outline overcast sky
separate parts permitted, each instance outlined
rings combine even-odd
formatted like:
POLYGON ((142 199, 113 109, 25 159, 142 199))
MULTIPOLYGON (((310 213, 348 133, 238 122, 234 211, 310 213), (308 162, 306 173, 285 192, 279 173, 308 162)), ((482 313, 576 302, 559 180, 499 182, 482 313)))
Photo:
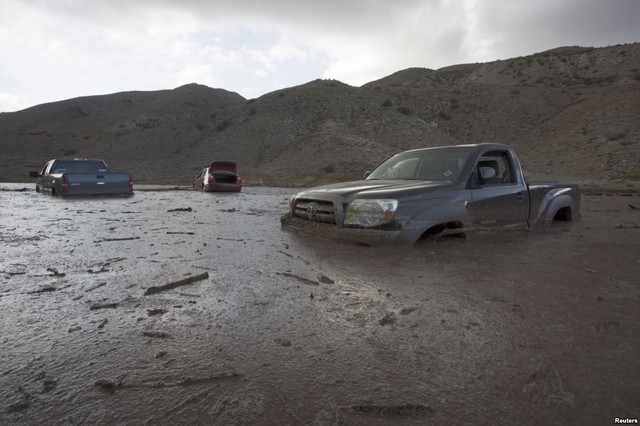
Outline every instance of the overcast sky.
POLYGON ((358 86, 410 67, 438 68, 461 63, 485 62, 527 55, 561 46, 574 45, 599 47, 640 41, 640 0, 227 0, 0 0, 0 112, 16 111, 38 104, 77 97, 126 91, 170 89, 193 82, 236 92, 248 99, 282 88, 298 85, 320 78, 336 79, 351 85, 358 86))

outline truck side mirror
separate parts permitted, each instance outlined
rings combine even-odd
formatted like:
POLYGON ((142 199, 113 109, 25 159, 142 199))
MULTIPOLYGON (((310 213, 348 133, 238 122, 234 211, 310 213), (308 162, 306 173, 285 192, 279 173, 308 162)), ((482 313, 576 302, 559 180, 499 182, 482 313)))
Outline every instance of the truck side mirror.
POLYGON ((32 171, 28 173, 31 178, 37 178, 41 176, 40 174, 41 173, 36 171, 32 171))
POLYGON ((371 171, 365 171, 364 175, 364 179, 366 179, 371 173, 371 171))

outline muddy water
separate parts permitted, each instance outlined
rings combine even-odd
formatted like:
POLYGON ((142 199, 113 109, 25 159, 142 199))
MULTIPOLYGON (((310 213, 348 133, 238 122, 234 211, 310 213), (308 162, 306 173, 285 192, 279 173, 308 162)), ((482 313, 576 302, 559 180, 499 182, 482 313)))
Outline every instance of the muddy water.
POLYGON ((452 238, 405 248, 351 246, 281 231, 278 218, 286 209, 290 189, 248 188, 242 194, 208 194, 186 191, 138 191, 133 198, 61 199, 28 192, 0 191, 0 309, 0 424, 442 424, 610 424, 615 417, 640 417, 639 352, 640 214, 627 205, 640 204, 635 197, 585 197, 582 221, 541 234, 518 232, 473 235, 466 239, 452 238), (151 294, 145 291, 189 278, 194 282, 151 294))

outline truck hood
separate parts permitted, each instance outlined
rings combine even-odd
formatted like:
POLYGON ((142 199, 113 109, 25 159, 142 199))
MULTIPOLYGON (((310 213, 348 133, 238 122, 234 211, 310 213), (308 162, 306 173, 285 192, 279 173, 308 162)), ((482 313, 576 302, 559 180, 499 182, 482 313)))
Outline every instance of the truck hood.
POLYGON ((209 165, 210 170, 212 173, 221 172, 227 172, 236 173, 236 164, 237 163, 233 162, 215 161, 217 162, 212 162, 210 166, 209 165))
POLYGON ((345 200, 350 200, 354 198, 388 198, 409 197, 415 194, 422 193, 428 189, 437 189, 452 185, 452 182, 427 181, 419 180, 362 180, 328 185, 311 188, 296 194, 296 198, 314 198, 330 200, 337 198, 341 198, 345 200))

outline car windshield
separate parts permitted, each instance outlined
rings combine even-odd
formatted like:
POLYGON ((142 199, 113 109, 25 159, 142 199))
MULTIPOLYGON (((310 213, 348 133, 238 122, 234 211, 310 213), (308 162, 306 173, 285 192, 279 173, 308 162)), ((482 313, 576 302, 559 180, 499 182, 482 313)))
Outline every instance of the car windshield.
POLYGON ((403 152, 393 156, 382 163, 367 177, 367 180, 385 179, 386 180, 418 180, 441 181, 453 181, 457 180, 464 165, 473 147, 447 147, 403 152))

